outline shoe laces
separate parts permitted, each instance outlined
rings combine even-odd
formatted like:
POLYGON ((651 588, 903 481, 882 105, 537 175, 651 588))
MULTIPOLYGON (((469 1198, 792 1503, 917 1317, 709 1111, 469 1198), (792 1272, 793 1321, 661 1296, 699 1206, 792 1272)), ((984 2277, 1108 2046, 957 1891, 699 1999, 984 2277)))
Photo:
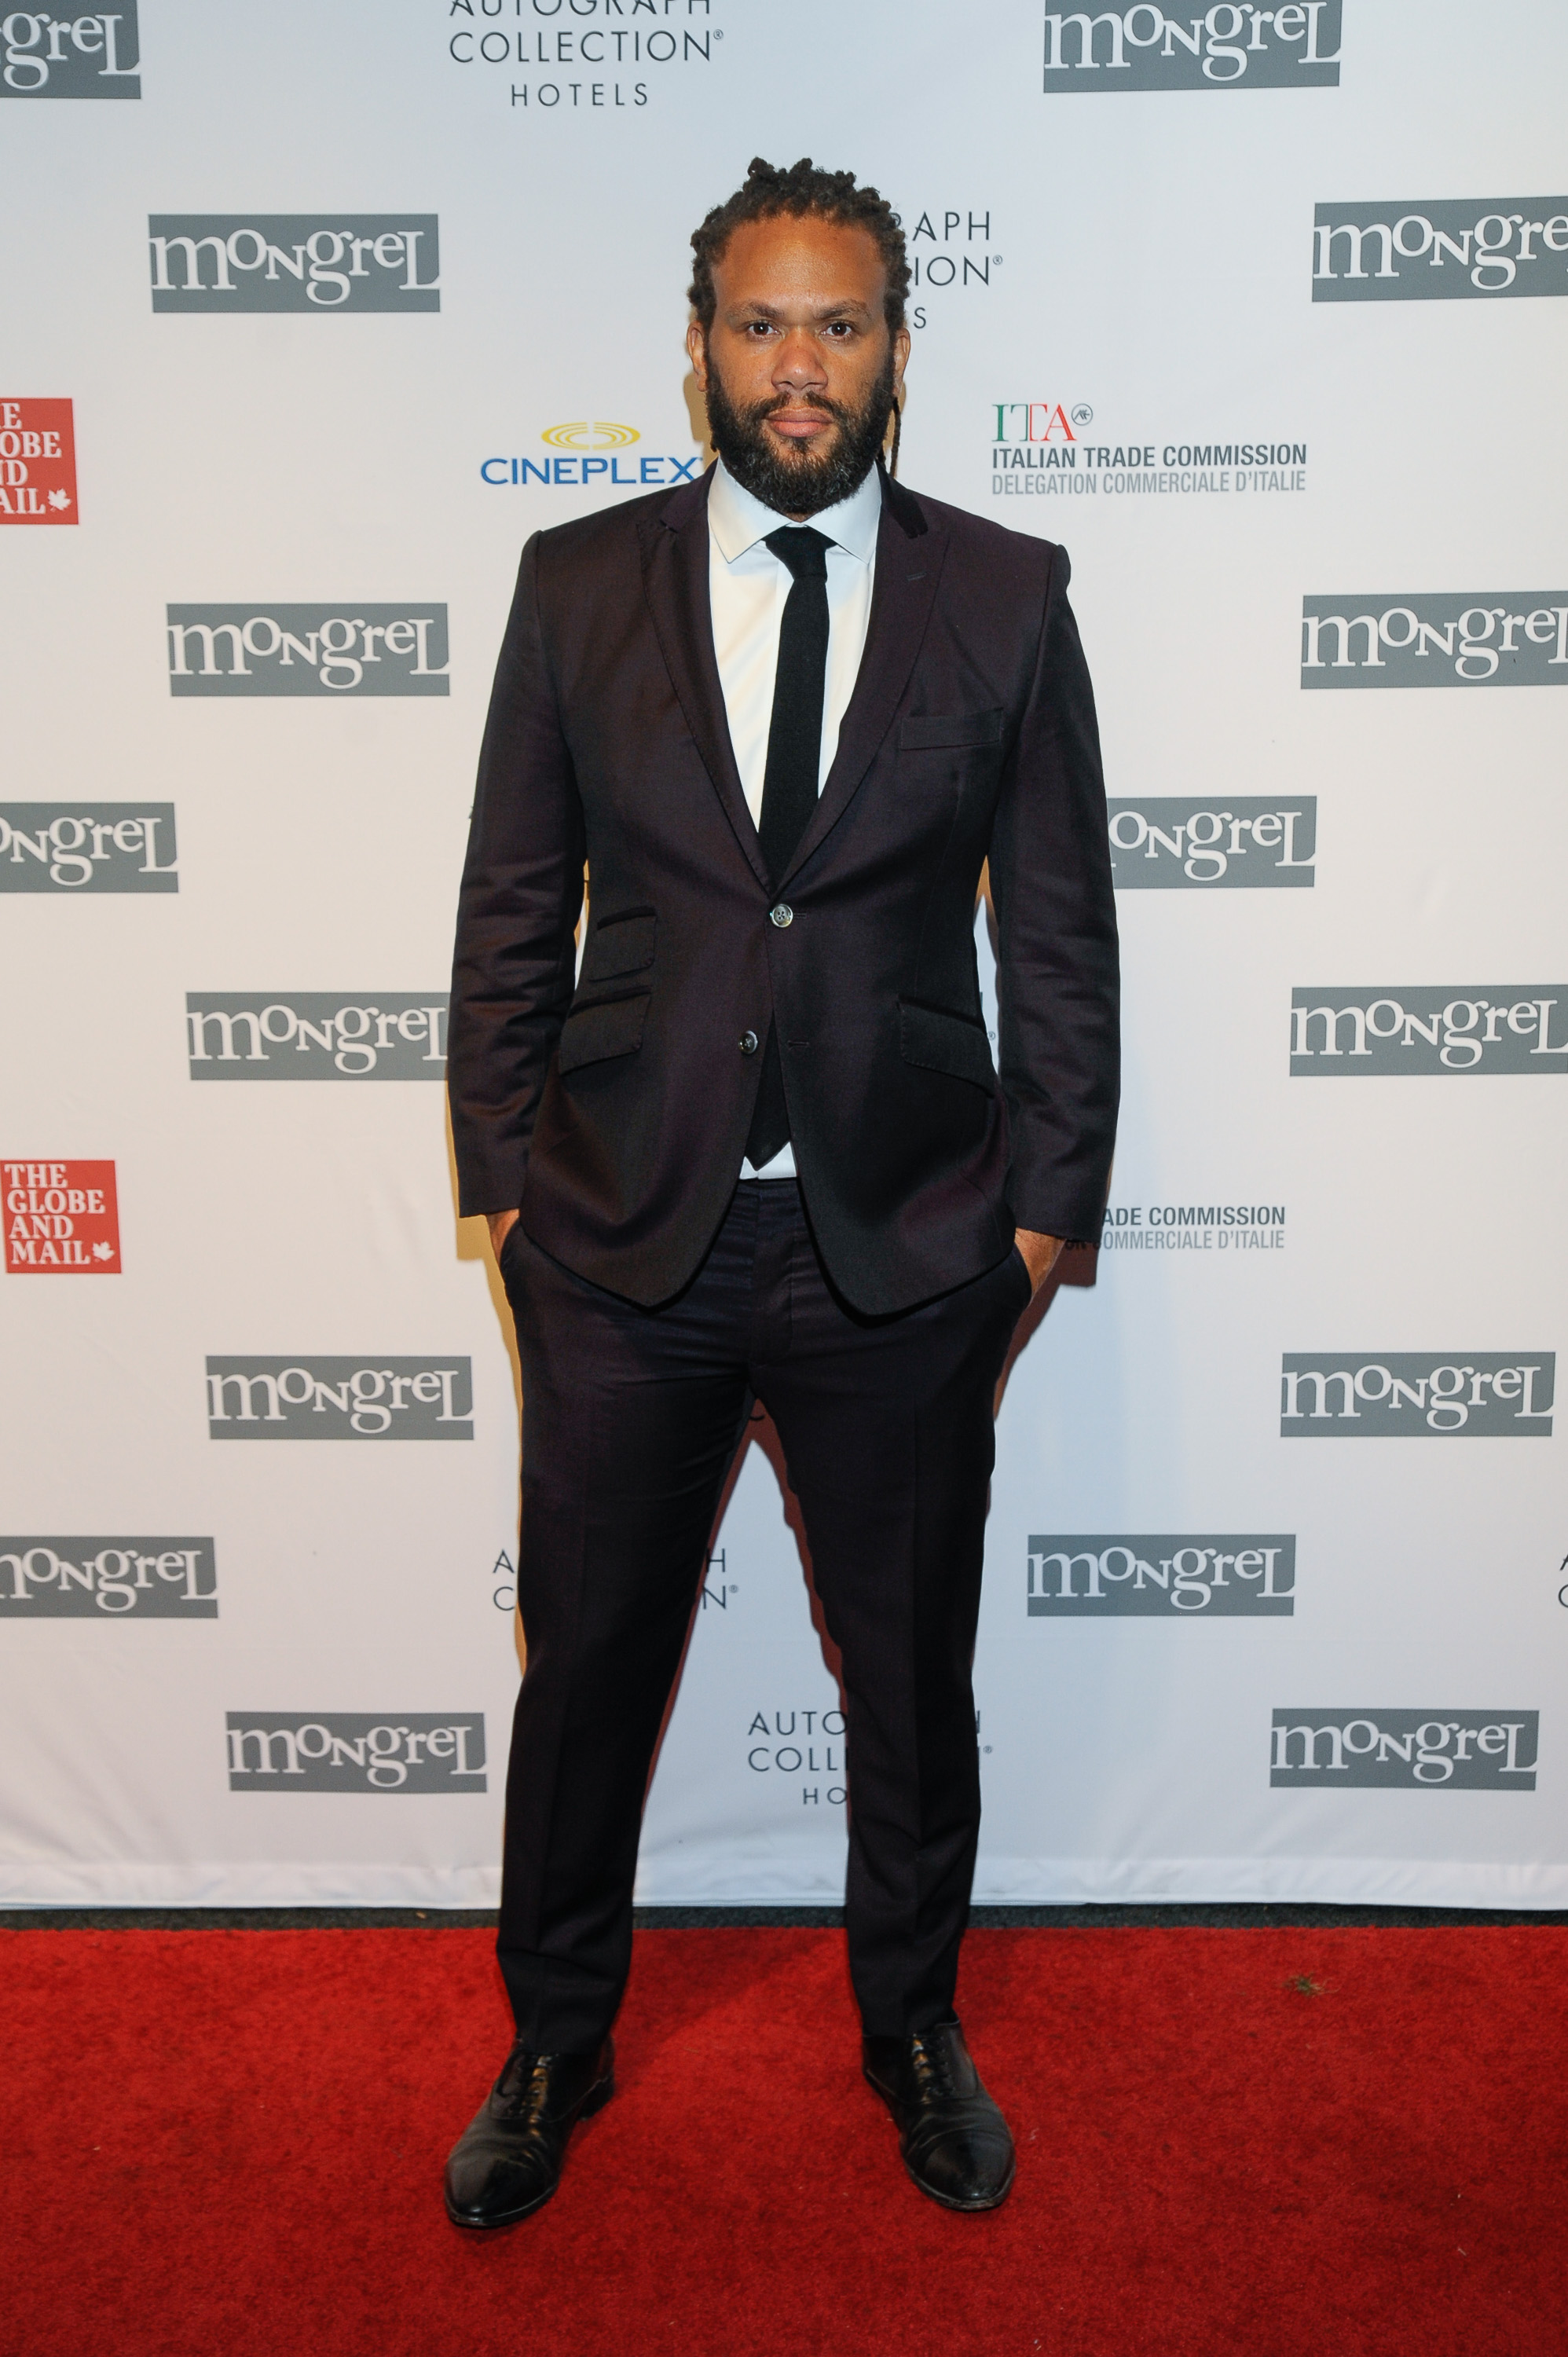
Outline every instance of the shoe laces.
POLYGON ((959 2091, 954 2081, 952 2044, 950 2039, 940 2035, 916 2034, 911 2040, 910 2064, 917 2092, 924 2099, 956 2100, 959 2091))

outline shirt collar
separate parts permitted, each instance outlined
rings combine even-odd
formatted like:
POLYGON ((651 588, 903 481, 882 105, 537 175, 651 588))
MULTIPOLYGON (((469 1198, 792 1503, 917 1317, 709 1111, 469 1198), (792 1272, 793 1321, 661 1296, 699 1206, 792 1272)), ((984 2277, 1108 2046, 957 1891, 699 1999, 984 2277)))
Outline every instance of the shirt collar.
MULTIPOLYGON (((725 564, 731 564, 790 519, 772 511, 739 484, 718 458, 714 468, 707 511, 711 534, 725 564)), ((809 518, 810 524, 858 561, 869 565, 875 554, 882 505, 881 470, 873 466, 856 490, 847 499, 809 518)))

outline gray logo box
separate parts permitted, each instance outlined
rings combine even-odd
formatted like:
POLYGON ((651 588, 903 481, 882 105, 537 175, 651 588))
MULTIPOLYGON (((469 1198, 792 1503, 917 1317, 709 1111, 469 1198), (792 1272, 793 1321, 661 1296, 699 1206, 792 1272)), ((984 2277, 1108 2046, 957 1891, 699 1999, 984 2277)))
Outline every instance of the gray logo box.
POLYGON ((1319 690, 1544 686, 1568 684, 1568 589, 1507 593, 1343 593, 1304 597, 1301 686, 1319 690))
POLYGON ((1186 797, 1112 800, 1108 804, 1113 880, 1118 889, 1307 888, 1315 884, 1316 797, 1297 795, 1290 806, 1265 800, 1230 797, 1224 804, 1186 797))
POLYGON ((206 1369, 209 1437, 220 1440, 472 1440, 471 1362, 467 1356, 447 1359, 322 1357, 207 1357, 206 1369))
POLYGON ((1313 302, 1370 302, 1568 296, 1568 195, 1544 197, 1320 204, 1315 210, 1312 295, 1313 302))
POLYGON ((233 313, 436 312, 440 309, 438 224, 435 214, 354 215, 332 212, 294 215, 149 216, 149 264, 154 313, 233 313))
POLYGON ((167 1536, 30 1536, 0 1537, 0 1620, 128 1618, 171 1620, 216 1619, 219 1611, 214 1541, 209 1537, 167 1536))
POLYGON ((262 992, 186 994, 187 1046, 189 1077, 196 1081, 267 1082, 444 1081, 447 994, 262 992))
POLYGON ((1281 1437, 1303 1438, 1472 1437, 1552 1437, 1555 1353, 1539 1351, 1507 1353, 1284 1353, 1282 1361, 1281 1437))
POLYGON ((177 696, 448 695, 447 607, 435 601, 413 607, 347 601, 343 604, 169 605, 166 609, 170 693, 177 696))
POLYGON ((480 1793, 487 1792, 485 1724, 483 1712, 422 1713, 263 1712, 226 1713, 229 1782, 232 1792, 311 1792, 480 1793))
POLYGON ((1189 1619, 1202 1613, 1225 1617, 1276 1618, 1294 1615, 1295 1540, 1294 1534, 1129 1534, 1116 1535, 1031 1536, 1028 1542, 1027 1614, 1046 1618, 1169 1617, 1172 1611, 1189 1619))
POLYGON ((1290 1070, 1293 1076, 1337 1078, 1486 1073, 1518 1075, 1563 1074, 1568 1068, 1568 985, 1299 986, 1291 995, 1290 1070))
POLYGON ((1340 69, 1341 0, 1305 0, 1305 4, 1267 10, 1225 5, 1177 16, 1156 5, 1077 11, 1046 11, 1044 91, 1057 92, 1337 87, 1340 69))
POLYGON ((1278 1789, 1316 1787, 1533 1792, 1536 1788, 1540 1713, 1516 1709, 1340 1709, 1305 1707, 1275 1710, 1273 1715, 1270 1786, 1278 1789))
POLYGON ((177 834, 173 803, 65 802, 0 802, 0 893, 171 893, 178 890, 177 834))
POLYGON ((17 99, 140 99, 137 0, 120 0, 115 11, 56 16, 48 10, 11 10, 0 20, 0 97, 17 99))

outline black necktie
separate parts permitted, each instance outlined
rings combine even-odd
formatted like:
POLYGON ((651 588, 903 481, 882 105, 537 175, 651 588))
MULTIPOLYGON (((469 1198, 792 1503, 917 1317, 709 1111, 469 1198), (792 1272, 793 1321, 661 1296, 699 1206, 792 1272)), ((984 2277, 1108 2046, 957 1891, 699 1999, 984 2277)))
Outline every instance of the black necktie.
MULTIPOLYGON (((814 528, 789 526, 768 534, 766 544, 793 576, 782 619, 758 832, 771 883, 777 886, 805 832, 817 802, 829 631, 825 554, 831 542, 814 528)), ((746 1158, 760 1170, 789 1139, 776 1019, 769 1032, 746 1148, 746 1158)))

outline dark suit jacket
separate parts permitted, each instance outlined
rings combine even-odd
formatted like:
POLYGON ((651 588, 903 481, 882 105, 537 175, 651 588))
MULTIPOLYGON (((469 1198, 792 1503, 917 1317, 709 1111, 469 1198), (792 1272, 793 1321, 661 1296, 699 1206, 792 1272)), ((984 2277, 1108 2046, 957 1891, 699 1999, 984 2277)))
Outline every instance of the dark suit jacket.
POLYGON ((1117 942, 1094 706, 1058 548, 886 483, 868 640, 830 775, 788 873, 770 883, 734 760, 713 647, 705 479, 537 533, 526 545, 490 704, 460 900, 450 1025, 449 1095, 464 1214, 520 1205, 523 1228, 550 1254, 595 1284, 650 1307, 676 1295, 700 1265, 736 1183, 764 1059, 740 1043, 778 1022, 797 1169, 814 1236, 834 1285, 862 1312, 892 1313, 976 1276, 1007 1254, 1015 1224, 1080 1240, 1097 1237, 1107 1189, 1117 1104, 1117 942), (983 1019, 972 936, 977 888, 987 857, 999 931, 1000 1081, 983 1019), (585 860, 591 887, 580 979, 573 981, 585 860))

